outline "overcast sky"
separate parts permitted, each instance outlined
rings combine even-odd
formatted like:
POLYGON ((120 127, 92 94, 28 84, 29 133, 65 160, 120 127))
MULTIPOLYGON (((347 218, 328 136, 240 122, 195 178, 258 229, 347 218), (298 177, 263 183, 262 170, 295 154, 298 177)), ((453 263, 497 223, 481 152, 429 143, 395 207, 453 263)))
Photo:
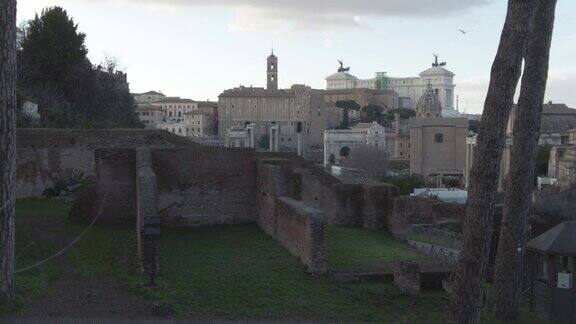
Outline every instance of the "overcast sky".
MULTIPOLYGON (((86 34, 92 62, 102 61, 107 57, 115 57, 128 74, 131 92, 158 90, 170 96, 188 97, 197 100, 215 99, 223 90, 240 85, 265 86, 265 59, 273 45, 279 60, 279 80, 282 88, 297 83, 305 83, 316 88, 325 88, 325 77, 335 72, 338 67, 337 59, 343 59, 354 75, 360 78, 372 78, 377 71, 384 71, 393 76, 415 76, 432 64, 432 53, 440 53, 440 60, 448 62, 447 68, 455 73, 456 93, 460 98, 460 108, 475 113, 481 113, 490 71, 506 12, 506 0, 125 0, 18 0, 18 21, 29 20, 44 7, 58 5, 66 9, 86 34), (468 31, 464 35, 458 29, 468 31)), ((566 103, 576 109, 576 0, 559 0, 551 61, 547 100, 566 103)))

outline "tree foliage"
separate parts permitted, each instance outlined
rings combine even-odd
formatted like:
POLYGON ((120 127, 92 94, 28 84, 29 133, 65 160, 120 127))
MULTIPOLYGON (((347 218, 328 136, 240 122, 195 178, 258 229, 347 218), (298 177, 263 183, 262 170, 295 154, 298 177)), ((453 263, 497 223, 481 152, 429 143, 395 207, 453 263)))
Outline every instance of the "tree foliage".
POLYGON ((339 128, 342 129, 348 129, 350 125, 349 111, 354 110, 358 111, 360 108, 360 106, 356 101, 352 100, 339 100, 335 103, 336 107, 343 109, 343 114, 342 121, 339 128))
POLYGON ((469 131, 474 132, 472 133, 478 134, 479 130, 480 130, 480 126, 481 122, 477 120, 469 120, 469 131))
POLYGON ((375 121, 382 124, 382 120, 384 116, 383 113, 383 108, 378 105, 374 104, 370 104, 363 107, 362 110, 361 118, 361 122, 366 123, 371 123, 375 121))
MULTIPOLYGON (((117 70, 115 62, 110 61, 94 67, 87 56, 88 50, 85 45, 86 35, 78 30, 78 26, 65 10, 59 7, 51 7, 44 10, 32 20, 20 26, 18 33, 18 93, 20 101, 31 101, 37 103, 41 119, 39 127, 68 128, 112 128, 125 127, 129 128, 141 127, 134 113, 135 103, 129 91, 125 75, 117 70)), ((20 126, 30 126, 21 113, 19 120, 20 126)))

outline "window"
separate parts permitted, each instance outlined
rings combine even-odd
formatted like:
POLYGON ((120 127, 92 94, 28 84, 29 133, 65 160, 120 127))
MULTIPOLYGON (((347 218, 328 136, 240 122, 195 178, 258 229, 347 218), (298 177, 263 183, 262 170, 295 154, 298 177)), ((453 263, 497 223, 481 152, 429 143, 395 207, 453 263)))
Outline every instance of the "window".
POLYGON ((443 143, 443 134, 441 133, 436 133, 434 137, 435 144, 436 143, 443 143))

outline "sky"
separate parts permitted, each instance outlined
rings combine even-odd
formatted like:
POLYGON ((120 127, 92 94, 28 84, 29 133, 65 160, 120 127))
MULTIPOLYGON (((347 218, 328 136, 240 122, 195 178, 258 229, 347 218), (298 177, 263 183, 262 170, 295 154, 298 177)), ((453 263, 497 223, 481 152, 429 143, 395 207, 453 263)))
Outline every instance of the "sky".
MULTIPOLYGON (((506 0, 191 0, 18 0, 18 22, 31 19, 44 8, 57 5, 64 7, 86 35, 90 58, 94 64, 113 57, 127 74, 132 92, 160 91, 169 96, 177 96, 199 100, 215 100, 223 90, 238 86, 266 86, 266 59, 272 48, 279 59, 279 83, 282 88, 301 82, 320 89, 325 89, 325 77, 336 72, 339 58, 351 69, 351 73, 359 78, 371 78, 380 71, 399 77, 414 76, 429 67, 433 60, 433 53, 439 53, 441 61, 447 61, 447 68, 456 74, 455 80, 460 110, 470 113, 481 113, 491 70, 506 12, 506 0), (463 35, 458 29, 466 31, 463 35)), ((576 107, 576 0, 559 0, 557 10, 546 99, 576 107)))

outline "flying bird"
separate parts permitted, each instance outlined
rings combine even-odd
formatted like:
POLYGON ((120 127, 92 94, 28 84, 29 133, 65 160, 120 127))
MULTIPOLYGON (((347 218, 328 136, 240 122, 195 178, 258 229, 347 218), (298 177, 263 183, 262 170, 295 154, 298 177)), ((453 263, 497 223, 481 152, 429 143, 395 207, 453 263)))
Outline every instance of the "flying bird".
POLYGON ((462 34, 466 34, 467 32, 461 29, 458 29, 458 32, 459 30, 462 34))

